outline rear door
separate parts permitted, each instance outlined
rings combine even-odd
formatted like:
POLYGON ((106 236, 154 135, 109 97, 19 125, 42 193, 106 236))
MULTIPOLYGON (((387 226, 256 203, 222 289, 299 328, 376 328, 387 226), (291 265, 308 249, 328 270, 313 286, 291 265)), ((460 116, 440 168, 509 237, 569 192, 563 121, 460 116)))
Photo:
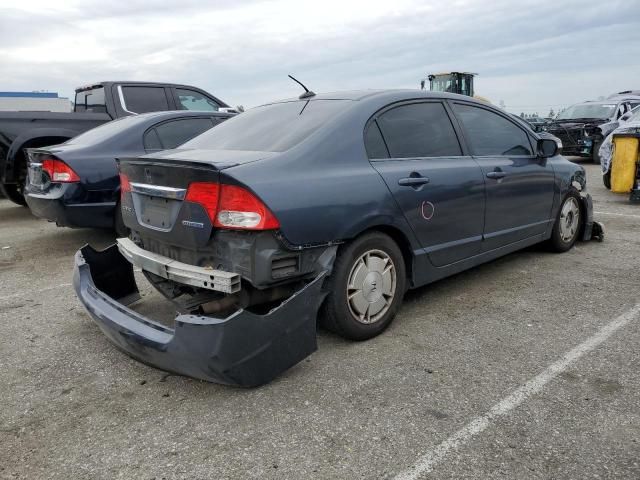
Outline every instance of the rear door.
POLYGON ((544 233, 552 221, 550 217, 554 194, 554 171, 547 159, 537 157, 533 146, 532 139, 525 129, 509 118, 507 114, 499 113, 488 107, 460 102, 453 102, 453 109, 463 128, 464 137, 475 159, 481 167, 486 183, 486 211, 484 233, 483 251, 488 251, 521 240, 544 233))
POLYGON ((115 90, 114 95, 119 101, 115 101, 118 108, 119 116, 123 116, 158 111, 176 110, 174 102, 169 90, 163 86, 153 85, 122 84, 112 86, 115 90))
POLYGON ((480 253, 484 216, 484 181, 480 166, 469 156, 464 154, 445 104, 440 101, 421 101, 391 106, 382 111, 369 121, 365 131, 365 142, 372 165, 381 174, 432 263, 437 266, 443 266, 480 253))

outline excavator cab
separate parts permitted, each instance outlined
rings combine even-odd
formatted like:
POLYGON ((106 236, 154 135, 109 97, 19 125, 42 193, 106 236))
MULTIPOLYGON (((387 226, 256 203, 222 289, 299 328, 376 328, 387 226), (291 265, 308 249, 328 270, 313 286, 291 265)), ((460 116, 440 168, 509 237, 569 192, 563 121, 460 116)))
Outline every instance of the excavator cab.
MULTIPOLYGON (((473 80, 476 73, 464 72, 450 72, 446 73, 429 74, 428 77, 430 91, 453 93, 474 97, 474 91, 473 80)), ((420 88, 425 89, 425 80, 422 80, 420 88)))

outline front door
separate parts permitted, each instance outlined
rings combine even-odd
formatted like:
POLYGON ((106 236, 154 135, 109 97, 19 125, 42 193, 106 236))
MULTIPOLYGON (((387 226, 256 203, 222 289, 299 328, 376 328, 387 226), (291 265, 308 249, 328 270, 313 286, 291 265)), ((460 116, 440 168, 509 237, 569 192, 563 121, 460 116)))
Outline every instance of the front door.
POLYGON ((463 128, 465 138, 470 149, 482 170, 486 185, 486 209, 483 246, 483 251, 487 251, 541 234, 551 227, 554 219, 550 218, 554 194, 554 171, 547 159, 537 157, 530 135, 519 125, 506 116, 491 109, 480 106, 455 102, 452 107, 463 128))
POLYGON ((375 169, 380 173, 419 240, 424 251, 435 266, 444 266, 480 253, 484 218, 484 181, 480 166, 469 156, 464 156, 450 118, 442 102, 438 101, 425 101, 394 106, 385 110, 369 123, 365 136, 368 154, 375 169))

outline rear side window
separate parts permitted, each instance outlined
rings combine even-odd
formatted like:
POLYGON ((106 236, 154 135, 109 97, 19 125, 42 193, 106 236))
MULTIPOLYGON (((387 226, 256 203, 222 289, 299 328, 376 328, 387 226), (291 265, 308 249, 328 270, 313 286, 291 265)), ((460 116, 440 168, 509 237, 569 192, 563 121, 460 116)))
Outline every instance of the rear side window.
POLYGON ((366 129, 364 138, 366 151, 369 159, 380 159, 389 158, 389 155, 381 133, 376 122, 372 121, 366 129))
POLYGON ((158 111, 163 111, 170 110, 164 87, 123 86, 122 91, 126 110, 136 113, 142 113, 158 111))
POLYGON ((474 155, 532 155, 532 151, 529 138, 526 132, 507 119, 495 113, 483 108, 460 104, 454 104, 454 109, 465 130, 466 137, 470 145, 471 150, 474 155))
POLYGON ((144 135, 143 141, 145 150, 162 150, 163 148, 155 128, 151 128, 153 129, 148 130, 144 135))
POLYGON ((178 97, 181 109, 183 110, 202 111, 218 111, 220 107, 215 101, 196 91, 185 89, 176 89, 176 93, 178 97))
POLYGON ((178 147, 187 141, 199 135, 205 131, 213 127, 214 123, 209 118, 188 118, 167 122, 157 126, 155 130, 164 149, 170 149, 178 147))
POLYGON ((276 103, 251 109, 230 119, 213 129, 184 145, 185 148, 236 150, 276 152, 280 152, 290 149, 311 135, 327 122, 334 118, 352 103, 348 100, 312 100, 310 101, 296 101, 276 103))
POLYGON ((416 103, 418 104, 403 105, 384 112, 377 120, 392 158, 436 157, 445 156, 458 156, 462 154, 461 149, 451 122, 445 109, 441 103, 416 103))
POLYGON ((89 90, 84 90, 76 93, 75 100, 75 112, 83 112, 106 113, 107 111, 105 100, 104 87, 97 87, 89 90))

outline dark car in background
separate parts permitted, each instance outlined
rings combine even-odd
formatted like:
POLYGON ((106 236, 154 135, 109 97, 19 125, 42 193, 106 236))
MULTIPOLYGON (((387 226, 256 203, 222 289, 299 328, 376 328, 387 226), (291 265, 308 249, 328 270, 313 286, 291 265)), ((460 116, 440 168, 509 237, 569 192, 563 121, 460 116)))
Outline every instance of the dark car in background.
POLYGON ((202 112, 170 111, 149 113, 121 118, 92 129, 62 144, 44 148, 28 150, 29 162, 28 168, 29 178, 26 188, 26 201, 33 214, 62 226, 73 227, 115 228, 121 235, 125 232, 118 203, 120 196, 120 184, 116 162, 116 157, 141 155, 166 149, 173 149, 227 119, 232 114, 220 112, 202 112))
POLYGON ((315 95, 311 91, 296 99, 256 107, 191 140, 178 149, 120 160, 123 221, 132 233, 101 253, 88 246, 77 252, 74 285, 79 298, 105 335, 122 350, 147 364, 210 381, 246 386, 263 384, 316 350, 316 314, 327 329, 349 339, 364 340, 379 334, 392 322, 407 289, 418 287, 545 240, 555 251, 568 251, 578 239, 590 239, 593 227, 591 198, 586 192, 585 169, 558 155, 556 140, 539 137, 528 125, 497 108, 462 95, 409 90, 350 92, 315 95), (137 297, 133 265, 141 268, 149 282, 178 307, 179 314, 170 326, 146 317, 125 306, 137 297))
POLYGON ((539 117, 528 117, 524 118, 524 120, 531 125, 532 129, 536 132, 544 131, 548 122, 546 119, 539 117))
POLYGON ((65 113, 49 112, 18 111, 0 112, 0 192, 16 204, 25 205, 24 190, 27 178, 27 158, 25 152, 27 148, 37 148, 61 143, 86 131, 111 120, 137 114, 156 111, 181 110, 211 111, 232 110, 227 104, 207 92, 194 86, 177 84, 135 81, 106 81, 80 87, 75 90, 74 111, 65 113))
POLYGON ((547 131, 559 138, 562 142, 564 155, 589 158, 595 163, 599 163, 598 152, 603 141, 618 125, 621 117, 640 104, 640 96, 623 94, 619 94, 602 101, 588 101, 571 106, 561 112, 545 127, 547 131))

